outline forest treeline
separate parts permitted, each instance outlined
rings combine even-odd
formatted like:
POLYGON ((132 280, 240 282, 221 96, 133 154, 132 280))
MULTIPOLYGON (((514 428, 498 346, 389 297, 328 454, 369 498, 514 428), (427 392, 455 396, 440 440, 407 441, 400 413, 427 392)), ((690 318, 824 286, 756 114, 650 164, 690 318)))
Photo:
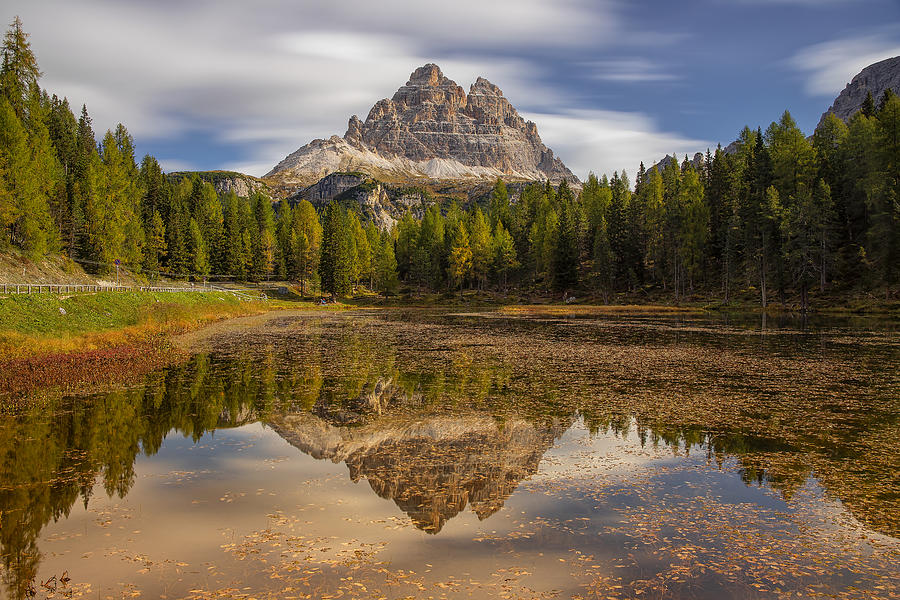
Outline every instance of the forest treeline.
POLYGON ((136 163, 133 138, 121 124, 97 141, 86 106, 76 118, 67 101, 40 89, 38 64, 17 17, 4 36, 0 94, 0 247, 15 246, 34 258, 58 251, 100 272, 119 259, 131 272, 184 278, 287 279, 298 281, 305 293, 349 294, 358 286, 392 292, 400 287, 449 292, 465 288, 569 292, 591 291, 608 298, 617 293, 660 288, 677 300, 701 291, 717 294, 727 303, 736 293, 753 292, 762 304, 796 294, 805 308, 810 290, 867 290, 890 294, 900 273, 900 99, 889 91, 877 102, 871 96, 847 125, 830 113, 811 138, 806 138, 787 112, 765 130, 744 128, 732 153, 718 148, 699 162, 667 160, 662 168, 639 168, 633 185, 625 172, 589 177, 580 192, 546 182, 527 185, 513 198, 499 179, 486 202, 464 208, 455 203, 431 203, 403 216, 389 231, 365 222, 354 209, 334 202, 319 212, 308 201, 275 203, 261 192, 246 198, 220 193, 197 177, 171 181, 151 155, 136 163))

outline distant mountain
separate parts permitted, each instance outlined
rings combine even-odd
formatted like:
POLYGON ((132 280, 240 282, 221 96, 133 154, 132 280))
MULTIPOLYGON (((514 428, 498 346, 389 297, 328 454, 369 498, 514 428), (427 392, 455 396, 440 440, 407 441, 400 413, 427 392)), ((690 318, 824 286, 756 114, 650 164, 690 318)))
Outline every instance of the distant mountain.
POLYGON ((890 89, 895 93, 900 94, 900 55, 875 63, 866 67, 851 80, 836 98, 831 106, 822 116, 817 127, 822 124, 826 115, 830 112, 846 122, 857 112, 861 109, 867 95, 870 91, 877 105, 886 90, 890 89))
POLYGON ((177 183, 183 179, 198 176, 201 180, 211 183, 219 194, 225 194, 232 191, 242 197, 247 197, 254 192, 261 191, 271 196, 272 192, 267 183, 256 177, 233 171, 216 170, 212 171, 180 171, 168 173, 167 176, 172 183, 177 183))
MULTIPOLYGON (((833 113, 845 122, 861 109, 868 92, 870 91, 877 105, 885 91, 890 88, 894 93, 900 94, 900 56, 875 63, 866 67, 847 84, 845 88, 837 97, 830 108, 823 114, 816 128, 820 126, 829 112, 833 113)), ((682 160, 673 155, 666 155, 663 159, 649 167, 648 172, 654 165, 661 171, 672 161, 677 159, 680 165, 682 160)), ((704 153, 697 152, 690 161, 697 169, 703 165, 704 153)), ((740 148, 740 142, 735 140, 722 150, 727 154, 732 154, 740 148)))
POLYGON ((467 93, 453 81, 445 77, 437 65, 427 64, 415 70, 405 85, 399 88, 392 98, 378 101, 363 122, 355 115, 350 118, 345 136, 314 140, 291 154, 275 166, 263 179, 277 187, 295 190, 312 185, 333 172, 359 172, 384 182, 397 183, 432 182, 479 182, 501 177, 507 180, 566 180, 578 184, 578 179, 541 141, 535 124, 522 118, 497 86, 480 76, 467 93))

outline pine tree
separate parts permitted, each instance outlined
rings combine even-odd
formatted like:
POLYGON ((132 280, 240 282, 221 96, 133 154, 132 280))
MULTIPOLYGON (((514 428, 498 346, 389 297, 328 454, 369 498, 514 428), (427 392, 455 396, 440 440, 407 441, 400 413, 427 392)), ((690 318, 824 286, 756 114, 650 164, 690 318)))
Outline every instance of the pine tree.
POLYGON ((6 233, 11 241, 31 256, 37 258, 58 247, 58 234, 50 213, 51 201, 64 191, 64 180, 50 140, 49 133, 44 125, 38 99, 33 95, 29 105, 35 114, 29 131, 18 117, 6 97, 0 98, 0 155, 6 171, 5 186, 7 197, 13 201, 0 210, 8 227, 6 233))
POLYGON ((451 285, 451 289, 459 288, 461 293, 463 284, 472 267, 472 258, 473 254, 469 242, 469 237, 467 231, 462 222, 457 222, 451 235, 452 242, 449 257, 449 261, 448 274, 451 285))
POLYGON ((209 265, 207 245, 196 219, 190 218, 189 230, 190 234, 189 238, 188 251, 191 261, 191 270, 193 275, 198 279, 205 279, 209 274, 210 270, 209 265))
POLYGON ((560 206, 560 215, 557 241, 553 259, 554 263, 554 288, 560 291, 572 289, 578 285, 578 244, 572 207, 568 202, 560 206))
POLYGON ((875 102, 873 97, 871 91, 867 91, 867 94, 861 107, 860 112, 867 117, 874 117, 876 112, 875 102))
POLYGON ((243 269, 243 240, 240 221, 239 199, 234 192, 230 191, 225 195, 223 203, 223 222, 222 251, 224 271, 228 275, 240 278, 244 276, 243 269))
POLYGON ((159 212, 155 210, 151 218, 147 238, 147 244, 145 245, 143 266, 145 271, 149 272, 155 278, 167 253, 165 227, 159 212))
POLYGON ((398 266, 398 274, 399 278, 405 281, 413 280, 415 276, 414 265, 416 250, 418 246, 419 225, 412 216, 410 212, 406 212, 400 220, 397 227, 396 258, 398 266))
POLYGON ((360 221, 358 216, 354 211, 348 214, 353 249, 352 256, 352 279, 355 286, 358 286, 361 280, 369 278, 369 270, 371 266, 372 258, 372 250, 369 244, 368 237, 360 221))
POLYGON ((256 224, 258 245, 256 260, 258 277, 267 279, 271 276, 274 267, 276 243, 274 213, 271 199, 261 192, 257 191, 251 194, 249 201, 253 209, 256 224))
POLYGON ((322 289, 327 292, 337 296, 345 296, 349 294, 352 288, 352 271, 353 267, 352 238, 349 223, 349 218, 345 210, 336 202, 332 201, 326 208, 323 220, 323 232, 321 258, 319 267, 322 289))
POLYGON ((378 289, 383 292, 392 292, 396 289, 398 281, 397 264, 394 249, 394 241, 389 232, 385 232, 381 237, 380 243, 375 257, 376 265, 376 284, 378 289))
POLYGON ((497 222, 502 222, 508 229, 511 219, 508 190, 504 182, 498 177, 494 185, 489 198, 489 211, 491 227, 496 227, 497 222))
POLYGON ((688 168, 684 174, 679 192, 680 196, 679 205, 683 210, 679 242, 681 263, 684 267, 690 287, 693 291, 693 282, 702 269, 704 248, 708 234, 709 220, 709 214, 708 209, 703 200, 703 190, 698 173, 692 168, 688 168))
MULTIPOLYGON (((609 303, 609 295, 613 290, 613 278, 615 266, 615 257, 610 246, 606 219, 601 217, 595 231, 593 246, 593 266, 598 287, 603 295, 605 303, 609 303)), ((658 173, 655 168, 651 171, 658 173)))
POLYGON ((472 269, 474 277, 480 289, 484 288, 492 262, 491 233, 487 222, 481 210, 476 206, 471 219, 469 238, 472 255, 472 269))
POLYGON ((16 16, 4 36, 2 51, 2 67, 0 67, 0 92, 6 99, 17 118, 23 121, 27 121, 29 116, 27 112, 29 98, 38 86, 38 81, 41 75, 36 58, 27 39, 29 35, 23 31, 21 19, 16 16))
POLYGON ((500 284, 505 288, 507 286, 509 273, 519 266, 514 243, 511 236, 503 226, 502 222, 498 222, 493 235, 494 263, 500 284))
POLYGON ((300 281, 302 294, 308 293, 308 284, 315 276, 319 267, 319 258, 323 241, 323 228, 312 204, 305 200, 301 200, 293 210, 292 262, 295 275, 300 281))

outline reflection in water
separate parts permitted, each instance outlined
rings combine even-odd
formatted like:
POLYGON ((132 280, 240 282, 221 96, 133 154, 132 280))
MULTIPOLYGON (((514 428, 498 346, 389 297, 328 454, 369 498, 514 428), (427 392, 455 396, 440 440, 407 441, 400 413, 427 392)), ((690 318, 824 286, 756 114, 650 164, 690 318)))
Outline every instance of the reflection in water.
POLYGON ((705 453, 709 464, 721 466, 732 457, 745 484, 774 487, 788 500, 814 476, 867 526, 890 536, 900 535, 897 390, 896 345, 889 337, 865 346, 843 331, 822 350, 823 339, 756 337, 701 324, 455 317, 426 313, 391 315, 381 318, 276 319, 266 328, 234 340, 218 339, 215 354, 197 354, 185 363, 152 374, 141 388, 116 390, 86 398, 53 398, 25 413, 0 417, 0 539, 6 590, 13 599, 33 596, 41 554, 38 542, 43 527, 68 515, 77 501, 87 507, 98 480, 110 497, 125 498, 134 483, 136 457, 156 455, 171 431, 198 442, 209 432, 261 421, 296 448, 314 458, 346 463, 352 481, 366 480, 376 495, 393 501, 420 530, 435 534, 468 506, 481 521, 496 513, 522 482, 537 473, 542 458, 580 416, 591 432, 612 432, 623 439, 634 429, 643 446, 668 447, 673 454, 705 453))
POLYGON ((273 418, 270 422, 276 432, 295 447, 316 458, 346 463, 354 483, 364 477, 380 497, 393 500, 412 520, 415 526, 430 533, 438 533, 447 520, 462 512, 468 504, 481 521, 499 510, 521 481, 536 473, 542 456, 558 437, 568 429, 572 421, 533 422, 517 419, 501 423, 485 415, 446 416, 430 415, 382 419, 358 428, 336 427, 310 414, 291 414, 273 418))

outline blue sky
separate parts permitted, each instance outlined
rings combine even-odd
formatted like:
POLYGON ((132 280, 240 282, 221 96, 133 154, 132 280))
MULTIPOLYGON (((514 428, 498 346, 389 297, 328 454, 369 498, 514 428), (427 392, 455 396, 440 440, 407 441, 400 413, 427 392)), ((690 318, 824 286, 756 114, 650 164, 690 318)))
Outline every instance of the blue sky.
POLYGON ((136 0, 3 0, 6 22, 20 15, 44 73, 43 86, 68 98, 75 108, 86 102, 98 134, 122 121, 134 135, 139 153, 153 153, 168 170, 225 168, 261 176, 286 155, 314 138, 344 133, 350 114, 364 116, 379 98, 390 97, 416 67, 432 61, 465 89, 481 74, 499 86, 524 116, 536 122, 543 140, 582 178, 589 172, 635 171, 639 160, 651 164, 669 152, 690 153, 732 141, 744 125, 765 127, 787 108, 807 134, 847 82, 867 64, 900 54, 900 0, 713 0, 654 2, 595 0, 324 1, 136 0))

